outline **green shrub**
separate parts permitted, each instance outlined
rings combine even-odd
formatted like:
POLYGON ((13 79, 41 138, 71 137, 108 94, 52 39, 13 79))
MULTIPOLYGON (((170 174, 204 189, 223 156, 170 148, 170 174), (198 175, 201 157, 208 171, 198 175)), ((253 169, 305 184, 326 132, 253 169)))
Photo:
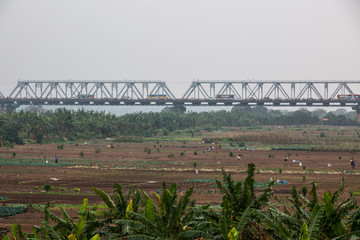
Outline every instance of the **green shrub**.
POLYGON ((193 162, 193 167, 196 168, 197 164, 197 162, 193 162))
POLYGON ((80 189, 78 188, 73 188, 73 191, 76 192, 80 192, 80 189))
POLYGON ((193 151, 195 152, 192 154, 197 155, 197 151, 193 151))
POLYGON ((229 152, 229 157, 233 157, 234 156, 232 152, 229 152))
POLYGON ((50 190, 54 190, 54 187, 49 184, 45 184, 42 186, 43 187, 41 188, 47 192, 52 191, 50 190))
POLYGON ((59 191, 63 192, 67 191, 67 189, 62 187, 59 187, 59 191))
POLYGON ((79 154, 82 159, 84 157, 84 153, 82 152, 79 153, 79 154))
POLYGON ((17 153, 16 152, 12 152, 12 156, 15 158, 17 153))
POLYGON ((95 149, 95 153, 101 153, 102 150, 100 148, 96 148, 98 149, 95 149))
POLYGON ((360 196, 360 190, 357 190, 352 193, 354 196, 360 196))

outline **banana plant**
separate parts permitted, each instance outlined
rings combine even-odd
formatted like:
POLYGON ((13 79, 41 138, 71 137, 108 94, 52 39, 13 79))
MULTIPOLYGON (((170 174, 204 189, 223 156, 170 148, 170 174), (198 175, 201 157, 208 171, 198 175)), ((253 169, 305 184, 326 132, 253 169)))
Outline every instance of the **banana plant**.
POLYGON ((244 182, 236 182, 232 179, 231 174, 228 174, 222 169, 223 177, 223 183, 218 180, 216 180, 217 185, 221 193, 223 193, 223 200, 221 207, 223 208, 222 215, 219 219, 221 225, 229 221, 233 223, 227 224, 226 228, 222 227, 221 230, 223 238, 227 240, 227 235, 233 226, 243 239, 250 238, 254 238, 259 230, 259 225, 257 224, 261 221, 254 212, 262 209, 263 207, 268 205, 272 192, 271 188, 274 183, 270 182, 268 186, 259 197, 255 197, 254 185, 255 181, 254 179, 255 165, 251 163, 252 164, 248 164, 248 169, 247 171, 248 175, 244 182), (229 220, 226 219, 230 216, 229 220))
POLYGON ((97 232, 99 226, 96 215, 91 211, 87 211, 88 205, 88 200, 84 199, 82 207, 79 210, 79 220, 76 222, 71 218, 62 206, 61 209, 63 217, 61 218, 52 213, 45 207, 44 211, 45 213, 45 217, 40 227, 35 227, 33 232, 44 237, 46 239, 63 239, 66 235, 66 239, 77 240, 98 239, 99 235, 97 232), (52 226, 50 225, 51 221, 56 224, 52 226))
POLYGON ((200 228, 196 228, 191 221, 194 214, 192 210, 190 197, 193 192, 193 187, 187 190, 183 196, 178 199, 177 192, 177 184, 173 183, 167 190, 165 182, 163 183, 161 195, 154 192, 152 193, 154 201, 144 192, 142 193, 145 202, 144 211, 141 213, 137 213, 132 211, 128 211, 129 216, 131 216, 132 220, 115 220, 114 223, 126 223, 133 228, 137 228, 139 230, 129 237, 129 239, 187 239, 202 238, 209 239, 213 238, 210 234, 200 228))
POLYGON ((100 240, 100 235, 96 231, 98 227, 93 224, 96 216, 87 211, 88 206, 87 203, 88 203, 87 199, 84 199, 83 204, 79 211, 79 220, 76 222, 70 217, 63 207, 61 207, 63 218, 57 216, 49 211, 47 207, 43 209, 45 216, 40 226, 34 226, 32 233, 27 233, 23 232, 20 225, 11 224, 11 238, 6 235, 3 239, 7 240, 36 239, 44 239, 61 240, 65 239, 74 240, 100 240), (55 223, 52 227, 51 223, 55 223))

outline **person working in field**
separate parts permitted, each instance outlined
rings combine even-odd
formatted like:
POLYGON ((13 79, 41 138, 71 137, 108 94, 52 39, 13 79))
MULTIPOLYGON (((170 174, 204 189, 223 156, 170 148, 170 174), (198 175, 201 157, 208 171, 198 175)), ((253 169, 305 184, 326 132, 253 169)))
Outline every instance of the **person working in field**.
POLYGON ((355 161, 352 159, 351 158, 350 163, 351 167, 354 168, 355 168, 355 161))

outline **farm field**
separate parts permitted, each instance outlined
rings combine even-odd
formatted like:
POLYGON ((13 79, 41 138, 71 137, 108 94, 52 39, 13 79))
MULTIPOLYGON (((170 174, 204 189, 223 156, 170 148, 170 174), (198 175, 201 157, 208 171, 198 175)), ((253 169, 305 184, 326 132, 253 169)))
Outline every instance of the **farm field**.
MULTIPOLYGON (((360 139, 357 126, 344 128, 313 126, 300 126, 296 127, 262 127, 257 129, 241 128, 220 132, 202 132, 192 137, 182 135, 145 138, 140 142, 121 142, 110 140, 67 142, 52 144, 32 144, 18 145, 13 148, 0 148, 0 205, 6 206, 12 204, 48 204, 56 210, 56 206, 65 205, 76 215, 76 205, 81 205, 84 198, 89 198, 89 205, 101 204, 102 200, 91 191, 94 186, 110 194, 113 192, 113 183, 121 184, 126 192, 128 185, 143 189, 148 193, 160 190, 163 181, 169 185, 174 182, 178 183, 179 195, 194 185, 195 189, 193 196, 197 205, 220 205, 222 196, 215 185, 215 179, 222 179, 222 168, 237 181, 244 180, 247 175, 246 171, 249 163, 257 165, 255 178, 258 187, 256 190, 259 194, 270 180, 281 180, 284 182, 274 185, 273 189, 277 198, 271 201, 285 202, 290 193, 291 188, 295 186, 300 190, 304 185, 310 190, 312 181, 317 182, 321 195, 327 190, 336 191, 342 178, 345 179, 345 197, 349 196, 349 191, 359 193, 360 189, 359 152, 357 151, 360 139), (349 162, 353 158, 357 165, 353 170, 349 162), (41 188, 48 184, 52 187, 48 192, 41 188), (54 161, 55 153, 59 159, 57 165, 54 161), (242 160, 236 159, 239 154, 242 160), (212 146, 212 151, 206 151, 212 146), (284 161, 285 155, 289 161, 284 161)), ((25 231, 31 231, 33 225, 39 225, 43 218, 43 214, 30 206, 26 213, 0 218, 0 228, 9 228, 12 223, 20 223, 25 231)), ((359 197, 355 196, 359 202, 359 197)))

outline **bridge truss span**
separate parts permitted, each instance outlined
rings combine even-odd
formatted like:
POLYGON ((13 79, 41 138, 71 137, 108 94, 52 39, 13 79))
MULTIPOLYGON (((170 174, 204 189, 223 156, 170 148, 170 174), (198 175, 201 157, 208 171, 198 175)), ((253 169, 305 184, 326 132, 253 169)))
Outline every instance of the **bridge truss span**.
POLYGON ((259 106, 270 107, 274 106, 321 107, 351 107, 360 112, 360 80, 354 81, 265 81, 229 81, 225 80, 213 81, 196 80, 192 82, 182 97, 175 97, 165 83, 161 81, 133 81, 20 81, 8 97, 0 96, 0 109, 14 109, 21 105, 117 105, 152 106, 156 105, 173 106, 259 106))
POLYGON ((174 99, 175 97, 164 82, 160 81, 19 81, 17 85, 10 95, 10 98, 47 99, 64 99, 85 98, 108 99, 145 99, 152 95, 165 94, 169 99, 174 99))
POLYGON ((199 81, 193 81, 183 96, 183 99, 215 99, 219 96, 228 95, 240 100, 265 100, 269 99, 290 100, 302 100, 306 99, 329 100, 335 100, 339 94, 343 95, 348 94, 354 94, 359 92, 360 81, 203 81, 197 80, 199 81))

